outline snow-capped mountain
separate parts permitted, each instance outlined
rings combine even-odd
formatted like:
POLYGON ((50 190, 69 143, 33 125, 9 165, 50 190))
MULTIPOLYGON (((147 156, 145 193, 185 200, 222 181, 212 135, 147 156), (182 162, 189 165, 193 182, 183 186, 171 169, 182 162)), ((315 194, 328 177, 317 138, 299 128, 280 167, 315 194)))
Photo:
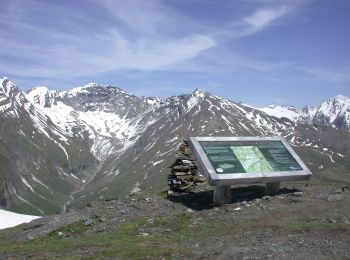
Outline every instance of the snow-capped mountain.
POLYGON ((313 119, 313 123, 320 125, 329 125, 337 128, 342 129, 350 130, 350 98, 343 96, 339 95, 329 99, 323 102, 319 107, 313 119))
POLYGON ((278 118, 287 118, 292 121, 298 121, 299 117, 300 118, 302 111, 299 109, 293 106, 289 106, 273 104, 267 107, 257 108, 259 110, 264 112, 269 115, 274 116, 278 118))
POLYGON ((255 108, 277 118, 287 118, 294 122, 299 122, 321 126, 330 126, 338 129, 342 129, 350 131, 350 98, 345 96, 339 95, 322 102, 320 106, 316 107, 307 106, 301 109, 291 106, 276 105, 276 104, 261 108, 255 108))
MULTIPOLYGON (((135 186, 143 191, 156 191, 166 187, 169 170, 168 166, 172 165, 179 143, 190 136, 263 136, 276 135, 285 137, 295 148, 312 170, 331 178, 350 179, 347 172, 349 159, 350 134, 327 126, 322 127, 305 124, 306 120, 285 120, 287 116, 269 115, 269 110, 264 111, 218 97, 202 90, 196 90, 192 93, 163 99, 154 97, 139 97, 130 94, 115 86, 101 85, 94 83, 67 91, 53 91, 43 87, 34 88, 25 94, 7 79, 1 79, 0 84, 0 161, 2 166, 0 170, 0 206, 20 212, 35 214, 48 214, 63 210, 74 205, 80 205, 99 197, 112 198, 128 194, 135 186)), ((281 114, 295 115, 303 112, 286 106, 281 114)), ((271 106, 270 110, 277 109, 271 106)))

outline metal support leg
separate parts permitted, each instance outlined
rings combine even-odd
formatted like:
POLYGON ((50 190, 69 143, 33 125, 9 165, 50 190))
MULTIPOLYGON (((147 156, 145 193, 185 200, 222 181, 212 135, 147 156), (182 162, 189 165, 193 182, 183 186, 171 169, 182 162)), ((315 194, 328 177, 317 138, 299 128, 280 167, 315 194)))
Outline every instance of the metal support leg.
POLYGON ((277 182, 273 183, 266 183, 265 190, 265 194, 271 196, 271 195, 275 195, 279 192, 280 186, 280 182, 277 182))
POLYGON ((214 189, 214 193, 213 202, 219 204, 226 204, 231 202, 231 186, 215 186, 214 189))

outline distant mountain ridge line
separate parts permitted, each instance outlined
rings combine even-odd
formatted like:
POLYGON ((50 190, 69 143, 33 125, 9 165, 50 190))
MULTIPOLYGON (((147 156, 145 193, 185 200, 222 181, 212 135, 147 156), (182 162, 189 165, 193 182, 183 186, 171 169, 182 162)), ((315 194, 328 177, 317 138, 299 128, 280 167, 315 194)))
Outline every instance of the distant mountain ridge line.
MULTIPOLYGON (((158 99, 162 101, 166 101, 166 100, 185 95, 190 95, 196 92, 201 92, 206 93, 219 98, 224 99, 224 98, 215 95, 205 90, 198 88, 190 93, 170 96, 166 98, 159 97, 155 96, 140 96, 133 94, 127 92, 120 87, 116 85, 108 84, 100 84, 95 82, 91 82, 83 86, 74 87, 70 89, 66 90, 58 90, 50 89, 45 86, 37 86, 22 92, 29 94, 32 92, 37 92, 37 90, 44 90, 41 92, 47 92, 53 94, 58 93, 60 97, 67 95, 73 95, 80 92, 83 92, 83 90, 93 87, 112 88, 116 89, 122 93, 139 98, 143 98, 158 99)), ((285 108, 291 111, 296 111, 300 113, 308 108, 315 109, 323 105, 323 103, 334 100, 344 100, 350 107, 350 98, 344 95, 339 94, 333 97, 328 98, 321 102, 320 106, 311 106, 307 105, 302 108, 299 108, 293 105, 286 105, 274 103, 265 107, 260 107, 240 102, 240 103, 265 112, 264 110, 268 108, 285 108)), ((10 80, 6 77, 3 77, 2 80, 10 80)), ((228 100, 232 102, 236 102, 238 101, 228 100)), ((15 84, 10 81, 13 85, 15 84)))
POLYGON ((45 87, 38 87, 24 93, 7 79, 1 79, 0 84, 0 165, 0 207, 30 214, 49 214, 102 197, 126 196, 135 186, 144 191, 160 190, 166 187, 168 167, 173 162, 179 143, 190 136, 282 136, 301 153, 313 171, 328 174, 335 169, 341 173, 333 174, 332 178, 348 178, 341 175, 347 168, 348 152, 350 148, 350 135, 348 129, 346 98, 333 100, 320 105, 319 110, 308 108, 303 119, 292 107, 283 108, 282 117, 257 108, 228 100, 199 89, 191 93, 166 98, 140 97, 127 93, 118 87, 91 83, 85 86, 62 91, 49 90, 45 87), (296 115, 295 119, 285 116, 292 112, 296 115))
POLYGON ((291 106, 276 105, 276 104, 261 108, 255 108, 275 117, 282 118, 284 117, 296 122, 319 125, 326 125, 350 131, 350 98, 343 95, 337 95, 337 96, 329 98, 321 103, 318 107, 305 106, 305 107, 301 109, 291 106))

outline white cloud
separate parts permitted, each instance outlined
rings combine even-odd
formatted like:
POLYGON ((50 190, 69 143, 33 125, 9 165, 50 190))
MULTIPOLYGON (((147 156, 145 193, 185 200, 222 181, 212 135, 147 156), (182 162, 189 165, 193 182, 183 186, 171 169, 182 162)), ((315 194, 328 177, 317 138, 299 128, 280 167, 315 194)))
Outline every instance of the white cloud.
POLYGON ((251 15, 243 18, 242 20, 244 25, 246 25, 249 32, 255 32, 259 31, 272 24, 273 22, 287 14, 291 9, 290 8, 286 6, 281 6, 283 7, 274 8, 270 8, 262 9, 258 10, 251 15))
MULTIPOLYGON (((35 1, 35 6, 24 1, 11 1, 12 8, 3 10, 0 25, 0 33, 2 37, 0 44, 0 71, 4 74, 10 74, 25 77, 39 77, 65 80, 75 77, 92 77, 106 73, 129 70, 133 73, 137 70, 147 72, 153 71, 194 72, 204 75, 210 74, 214 75, 227 74, 237 71, 253 71, 267 74, 278 71, 295 70, 292 62, 265 61, 242 55, 233 48, 235 41, 261 31, 272 25, 298 8, 299 4, 292 3, 288 1, 261 1, 260 5, 249 6, 250 13, 244 16, 241 11, 225 22, 218 24, 205 18, 197 19, 183 16, 184 14, 167 6, 160 0, 103 0, 91 0, 86 2, 96 7, 96 13, 91 11, 92 6, 86 9, 75 8, 71 10, 65 6, 58 4, 56 10, 49 1, 35 1), (49 20, 47 10, 57 15, 57 23, 49 20), (51 23, 45 24, 47 18, 51 23), (43 14, 43 18, 37 14, 43 14)), ((304 73, 316 77, 342 81, 348 80, 347 75, 317 70, 304 69, 304 73)))
POLYGON ((169 26, 177 20, 178 14, 175 15, 170 9, 163 5, 161 1, 157 0, 149 0, 145 1, 141 0, 109 0, 99 1, 99 0, 95 2, 102 7, 125 25, 132 31, 143 35, 153 33, 158 35, 160 27, 169 26))
MULTIPOLYGON (((131 70, 152 71, 163 70, 172 66, 179 66, 200 55, 204 51, 215 46, 216 42, 213 37, 193 31, 182 33, 176 32, 175 24, 179 25, 179 16, 156 0, 145 1, 132 0, 128 1, 98 1, 92 2, 106 14, 110 13, 114 19, 103 17, 86 16, 82 13, 71 11, 67 12, 63 9, 56 9, 57 16, 64 17, 64 22, 73 26, 61 28, 58 19, 58 24, 49 25, 37 23, 28 18, 28 13, 33 12, 33 6, 22 4, 17 5, 17 9, 21 10, 20 14, 12 17, 11 13, 7 13, 4 22, 13 32, 4 31, 1 43, 0 55, 4 55, 11 58, 0 61, 0 68, 3 73, 23 76, 40 77, 67 77, 86 76, 120 70, 131 70), (92 26, 86 28, 87 24, 92 26)), ((46 10, 53 7, 44 2, 35 4, 35 11, 47 16, 46 10)), ((11 10, 16 10, 14 3, 11 10)))

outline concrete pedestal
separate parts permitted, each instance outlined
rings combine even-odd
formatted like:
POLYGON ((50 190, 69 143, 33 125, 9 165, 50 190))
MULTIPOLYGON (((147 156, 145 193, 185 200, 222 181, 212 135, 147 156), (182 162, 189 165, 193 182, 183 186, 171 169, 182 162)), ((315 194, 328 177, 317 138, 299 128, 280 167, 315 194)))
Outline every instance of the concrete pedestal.
POLYGON ((219 204, 226 204, 231 202, 231 186, 215 186, 214 189, 214 193, 213 202, 219 204))
POLYGON ((265 190, 265 195, 269 195, 268 196, 279 194, 278 193, 280 189, 280 182, 277 182, 273 183, 266 183, 265 190))

